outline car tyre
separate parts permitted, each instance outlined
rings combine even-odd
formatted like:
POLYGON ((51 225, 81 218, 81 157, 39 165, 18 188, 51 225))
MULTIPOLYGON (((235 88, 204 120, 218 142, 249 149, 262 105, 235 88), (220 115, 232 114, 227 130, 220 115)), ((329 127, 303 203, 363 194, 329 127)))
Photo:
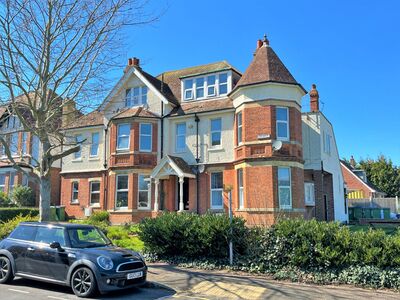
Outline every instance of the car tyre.
POLYGON ((76 269, 73 274, 71 278, 71 286, 73 291, 75 295, 79 297, 84 298, 90 297, 95 295, 97 291, 97 284, 96 279, 92 270, 86 267, 81 267, 77 269, 76 269))
POLYGON ((0 284, 3 284, 8 283, 12 281, 14 277, 12 268, 11 261, 5 256, 0 256, 0 284))

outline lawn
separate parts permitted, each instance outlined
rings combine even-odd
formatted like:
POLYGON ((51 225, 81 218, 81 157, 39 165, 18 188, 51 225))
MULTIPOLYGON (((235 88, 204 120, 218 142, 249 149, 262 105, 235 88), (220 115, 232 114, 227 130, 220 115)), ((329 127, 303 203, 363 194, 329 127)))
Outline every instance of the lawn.
POLYGON ((349 229, 353 232, 362 231, 367 231, 370 229, 376 230, 379 229, 383 230, 386 234, 392 235, 392 234, 396 233, 398 226, 394 225, 384 224, 376 225, 373 227, 369 225, 362 225, 356 224, 354 225, 349 225, 349 229))

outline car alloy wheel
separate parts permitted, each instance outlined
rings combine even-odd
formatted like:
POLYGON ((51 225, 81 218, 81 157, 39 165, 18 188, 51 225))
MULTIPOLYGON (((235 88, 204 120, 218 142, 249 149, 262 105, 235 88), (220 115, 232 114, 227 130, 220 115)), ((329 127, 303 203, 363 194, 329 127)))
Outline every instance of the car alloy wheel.
POLYGON ((0 283, 6 283, 10 282, 13 278, 11 263, 9 259, 8 258, 4 256, 0 256, 0 283))
POLYGON ((96 281, 93 273, 89 268, 83 267, 78 269, 73 273, 71 280, 71 285, 74 293, 79 297, 87 297, 91 296, 95 293, 96 289, 96 281))

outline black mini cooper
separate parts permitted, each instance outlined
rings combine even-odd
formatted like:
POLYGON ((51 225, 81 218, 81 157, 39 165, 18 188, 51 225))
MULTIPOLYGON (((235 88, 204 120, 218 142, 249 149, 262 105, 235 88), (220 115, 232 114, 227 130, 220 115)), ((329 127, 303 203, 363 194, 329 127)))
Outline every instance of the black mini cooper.
POLYGON ((75 294, 80 297, 90 297, 98 291, 101 293, 146 284, 147 267, 142 256, 135 252, 113 246, 109 239, 96 226, 65 223, 48 223, 22 222, 8 237, 0 242, 0 283, 8 283, 16 276, 70 286, 75 294))

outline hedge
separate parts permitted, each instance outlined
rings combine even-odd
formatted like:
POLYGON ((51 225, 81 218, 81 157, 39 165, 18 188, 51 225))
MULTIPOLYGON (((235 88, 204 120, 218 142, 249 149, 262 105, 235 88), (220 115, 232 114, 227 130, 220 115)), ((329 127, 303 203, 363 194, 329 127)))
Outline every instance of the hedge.
POLYGON ((145 245, 145 251, 160 256, 165 256, 180 255, 186 257, 205 257, 226 258, 228 255, 228 244, 230 239, 233 238, 236 253, 244 253, 245 247, 247 230, 243 219, 234 217, 233 222, 233 235, 230 234, 230 223, 229 218, 225 215, 221 215, 209 214, 201 215, 186 213, 165 213, 155 218, 147 218, 143 220, 139 226, 139 236, 145 245))
POLYGON ((18 208, 10 207, 6 207, 8 208, 1 207, 0 210, 0 222, 6 222, 20 215, 25 216, 30 216, 28 215, 34 216, 38 216, 40 211, 36 208, 26 207, 16 207, 18 208))

